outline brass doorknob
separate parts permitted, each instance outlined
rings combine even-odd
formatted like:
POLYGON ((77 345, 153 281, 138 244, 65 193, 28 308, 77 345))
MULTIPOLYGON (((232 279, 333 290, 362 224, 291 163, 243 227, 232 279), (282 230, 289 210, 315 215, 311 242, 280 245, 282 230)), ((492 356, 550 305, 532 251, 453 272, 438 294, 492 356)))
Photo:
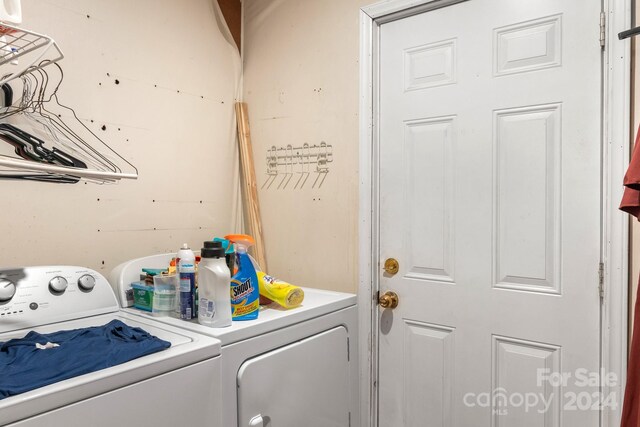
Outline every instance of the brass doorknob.
POLYGON ((389 259, 385 260, 384 267, 385 272, 391 275, 392 275, 396 274, 399 270, 399 264, 397 260, 393 258, 387 258, 389 259))
POLYGON ((397 307, 399 300, 398 296, 395 292, 391 291, 387 291, 379 297, 378 304, 383 308, 388 308, 393 309, 397 307))

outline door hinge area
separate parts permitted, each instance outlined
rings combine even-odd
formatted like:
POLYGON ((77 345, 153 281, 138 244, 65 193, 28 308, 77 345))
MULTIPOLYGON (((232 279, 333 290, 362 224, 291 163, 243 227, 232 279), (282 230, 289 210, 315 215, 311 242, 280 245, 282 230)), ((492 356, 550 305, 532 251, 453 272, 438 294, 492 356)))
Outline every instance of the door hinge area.
POLYGON ((598 273, 598 286, 599 294, 601 301, 604 297, 604 263, 600 262, 599 264, 598 273))
POLYGON ((600 46, 603 51, 605 47, 606 35, 606 16, 605 12, 601 12, 600 15, 599 36, 599 40, 600 46))

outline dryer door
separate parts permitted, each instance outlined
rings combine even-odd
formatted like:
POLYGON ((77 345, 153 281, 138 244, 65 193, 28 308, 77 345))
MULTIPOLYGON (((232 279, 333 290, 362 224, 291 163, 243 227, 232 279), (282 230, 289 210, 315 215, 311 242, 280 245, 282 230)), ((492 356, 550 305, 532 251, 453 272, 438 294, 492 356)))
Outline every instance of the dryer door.
POLYGON ((306 427, 346 427, 350 425, 349 400, 348 339, 347 330, 343 327, 338 327, 248 360, 240 367, 237 378, 238 388, 238 427, 298 427, 302 425, 306 427))

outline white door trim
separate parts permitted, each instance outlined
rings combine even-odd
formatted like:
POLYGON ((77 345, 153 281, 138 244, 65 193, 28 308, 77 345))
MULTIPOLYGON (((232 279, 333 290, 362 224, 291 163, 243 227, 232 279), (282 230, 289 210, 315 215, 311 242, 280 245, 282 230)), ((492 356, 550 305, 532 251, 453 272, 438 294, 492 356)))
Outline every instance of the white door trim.
POLYGON ((603 6, 606 13, 606 22, 607 26, 604 65, 604 84, 603 151, 603 211, 602 215, 603 243, 603 253, 602 258, 605 265, 604 286, 604 302, 601 309, 601 360, 602 368, 607 372, 620 372, 621 378, 615 386, 604 385, 603 396, 613 393, 618 396, 619 408, 602 410, 601 425, 607 427, 619 427, 621 415, 627 364, 628 289, 629 273, 628 263, 629 245, 629 217, 617 209, 623 193, 622 181, 629 161, 630 133, 630 40, 619 41, 617 37, 618 32, 628 29, 631 24, 631 10, 630 3, 623 0, 605 0, 603 6))
MULTIPOLYGON (((616 385, 603 385, 603 397, 615 392, 618 404, 615 408, 606 407, 601 413, 603 427, 617 427, 620 423, 621 410, 627 361, 627 311, 628 255, 628 216, 617 209, 623 191, 621 183, 629 160, 630 124, 630 40, 619 41, 616 33, 629 28, 631 20, 630 6, 626 0, 603 0, 607 24, 604 69, 603 148, 602 182, 603 188, 602 219, 604 278, 604 297, 601 313, 601 361, 604 372, 618 372, 621 376, 616 385)), ((382 23, 467 0, 387 0, 362 8, 360 12, 360 141, 359 280, 360 385, 362 426, 377 426, 377 340, 378 318, 376 304, 378 288, 376 278, 377 260, 374 255, 378 249, 377 233, 378 225, 377 210, 378 166, 377 87, 377 69, 373 57, 378 47, 379 27, 382 23)), ((585 28, 585 37, 591 37, 597 30, 585 28)), ((598 283, 594 270, 594 286, 598 283)))

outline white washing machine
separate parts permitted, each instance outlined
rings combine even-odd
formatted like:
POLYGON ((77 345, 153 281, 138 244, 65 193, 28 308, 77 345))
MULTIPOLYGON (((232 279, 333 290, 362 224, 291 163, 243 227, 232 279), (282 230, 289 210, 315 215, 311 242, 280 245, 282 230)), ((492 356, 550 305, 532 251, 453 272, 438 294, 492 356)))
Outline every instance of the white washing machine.
POLYGON ((243 426, 262 427, 338 427, 359 426, 357 331, 356 295, 305 288, 305 299, 300 307, 288 310, 278 308, 273 305, 261 308, 258 319, 249 321, 234 321, 232 326, 225 328, 211 328, 199 325, 196 320, 189 322, 171 317, 152 317, 149 313, 132 308, 131 282, 138 281, 142 268, 165 268, 175 254, 171 253, 136 259, 122 264, 114 269, 109 278, 122 306, 124 311, 148 319, 154 319, 181 328, 215 337, 222 342, 222 391, 223 423, 225 427, 243 426))
MULTIPOLYGON (((2 396, 9 396, 0 399, 0 425, 15 427, 97 426, 102 427, 127 426, 165 426, 190 425, 222 427, 221 412, 221 344, 217 339, 121 311, 112 289, 105 278, 96 271, 80 267, 59 266, 0 269, 0 351, 12 352, 10 340, 24 338, 31 331, 46 334, 123 322, 125 327, 141 328, 150 334, 171 344, 169 348, 116 365, 49 384, 53 377, 69 376, 72 369, 65 361, 96 359, 94 350, 75 338, 73 356, 54 357, 51 352, 51 366, 38 362, 38 366, 46 366, 45 381, 41 376, 37 383, 32 378, 33 369, 28 360, 36 352, 50 352, 64 350, 67 342, 52 343, 36 342, 45 348, 26 346, 27 354, 13 359, 1 358, 0 372, 5 375, 13 369, 18 373, 18 385, 48 384, 18 394, 13 383, 0 378, 2 396)), ((121 337, 114 334, 110 339, 117 340, 121 337)), ((114 348, 110 343, 105 349, 114 348)))

